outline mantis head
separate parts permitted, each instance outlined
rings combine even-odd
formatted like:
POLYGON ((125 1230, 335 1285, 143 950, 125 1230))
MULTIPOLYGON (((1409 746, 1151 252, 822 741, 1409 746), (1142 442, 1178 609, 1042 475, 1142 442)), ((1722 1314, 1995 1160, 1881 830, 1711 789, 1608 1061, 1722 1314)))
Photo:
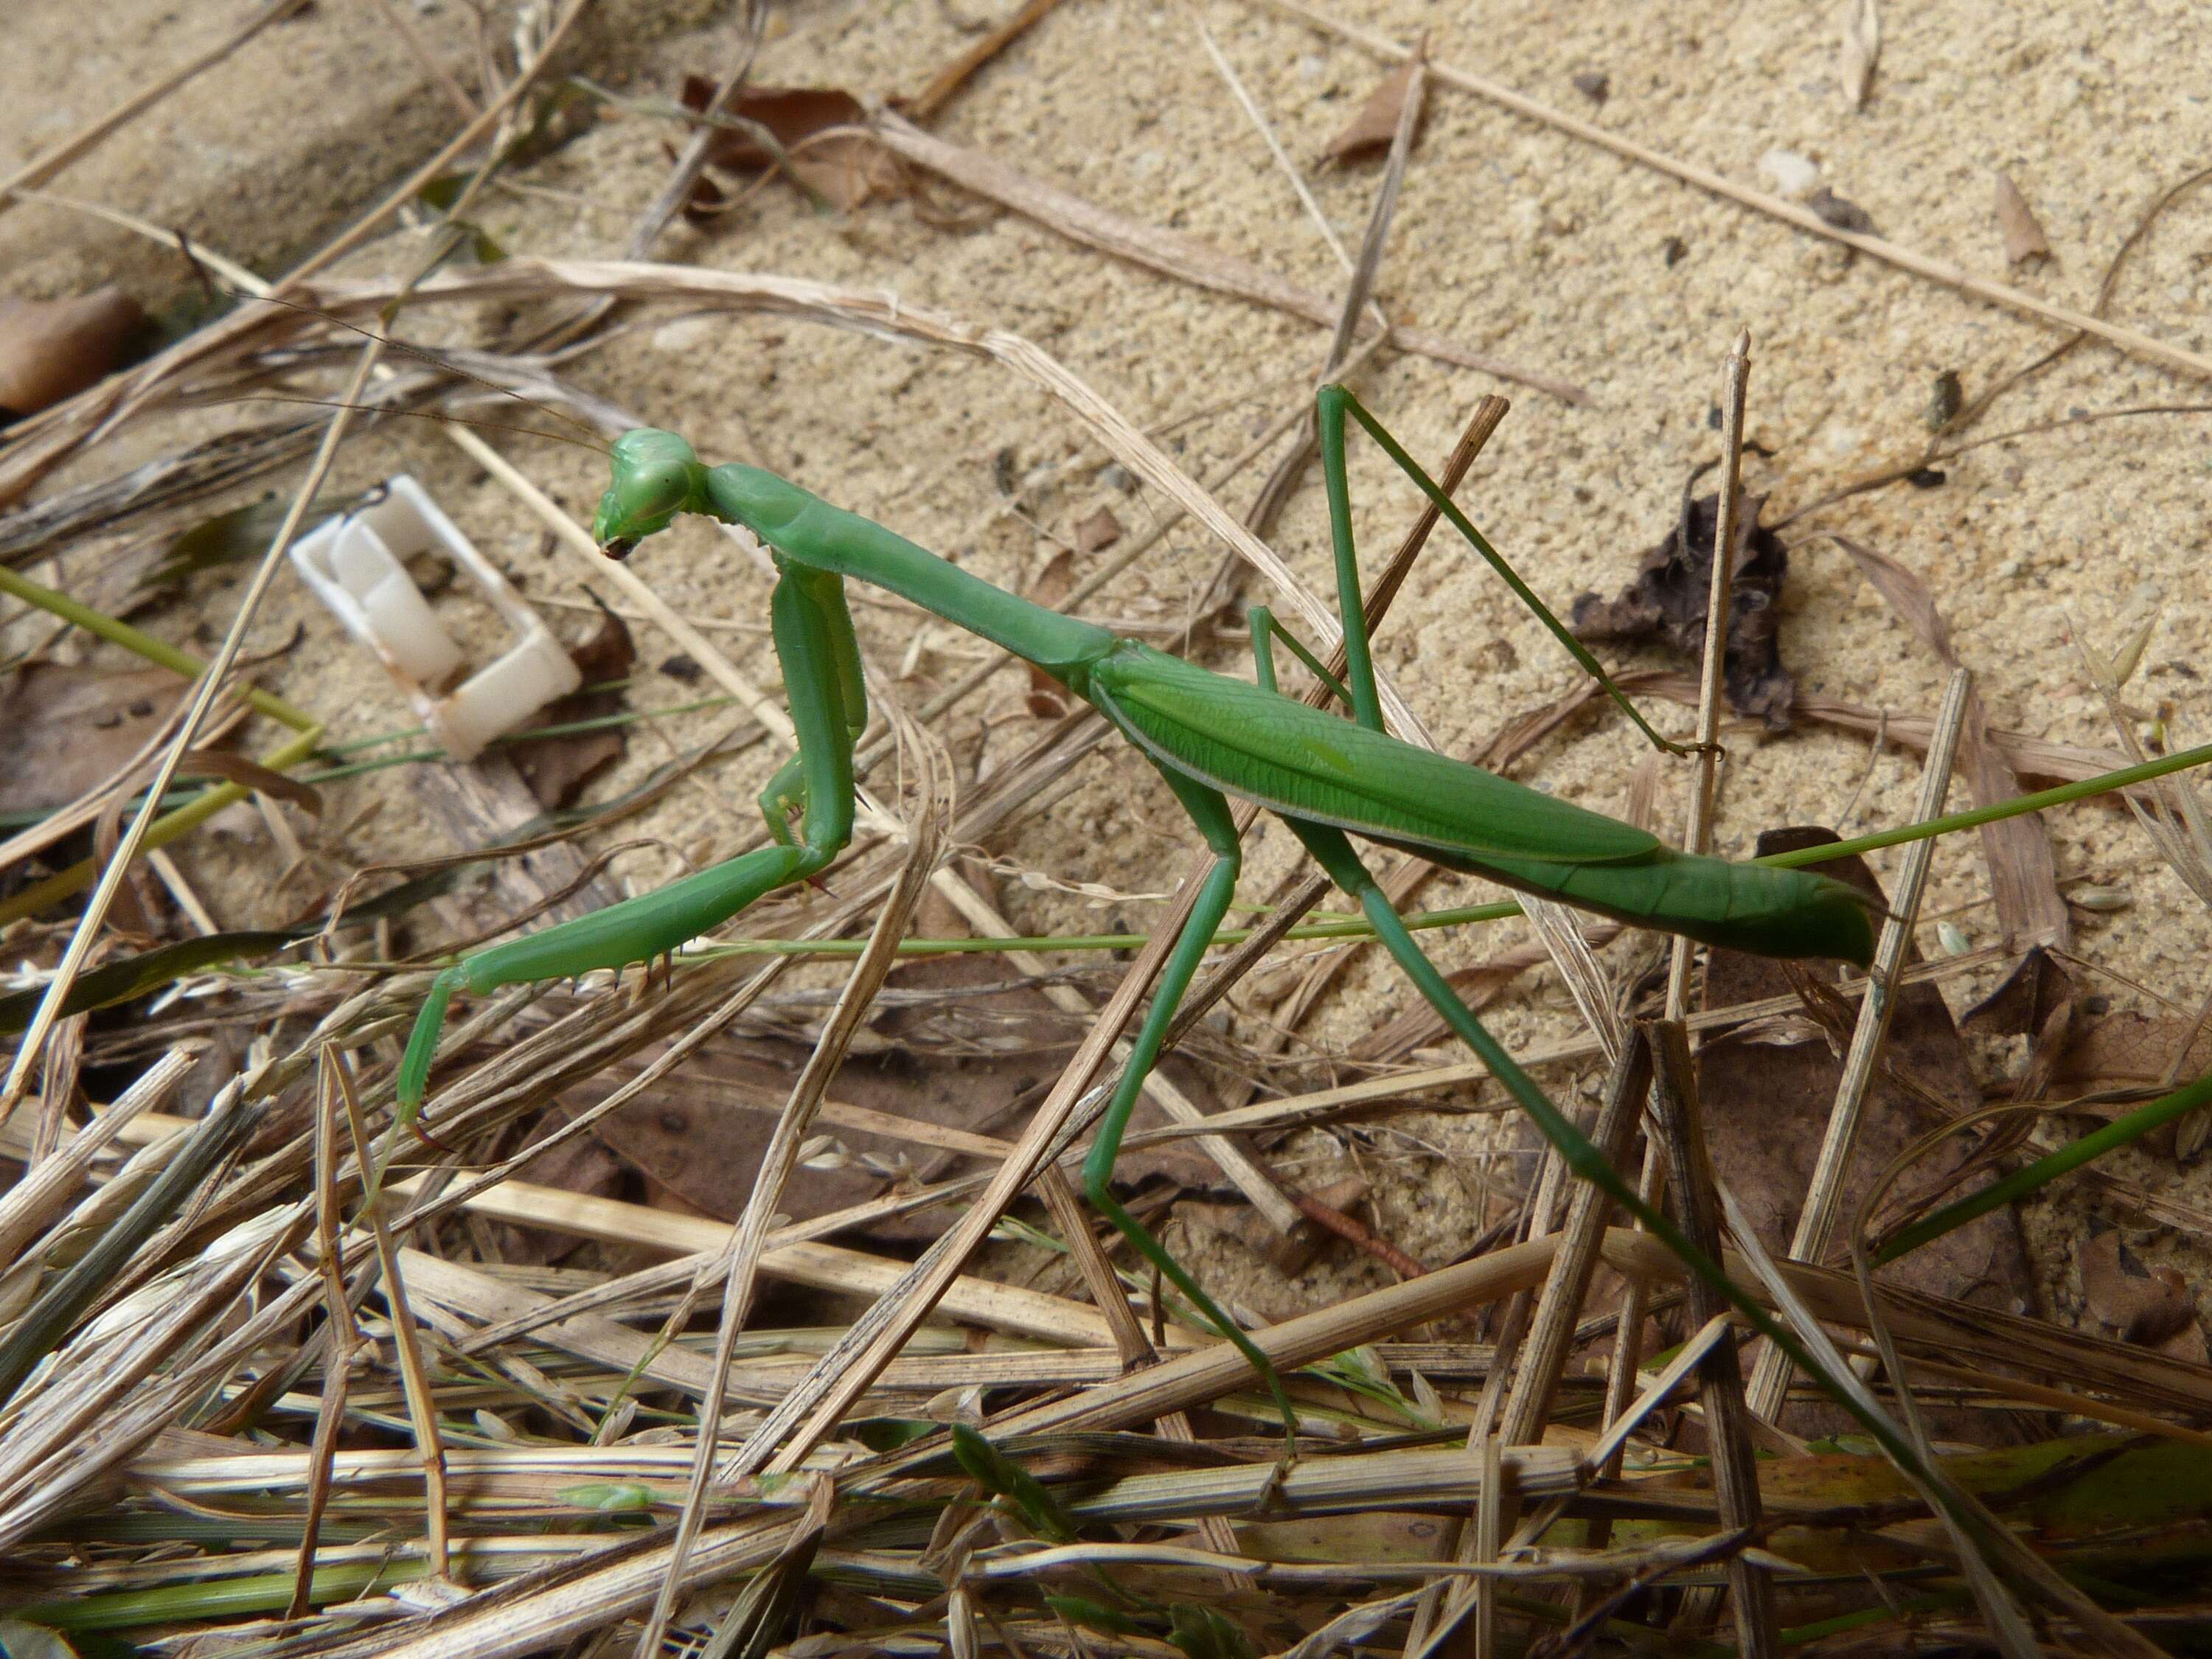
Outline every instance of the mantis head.
POLYGON ((703 501, 703 470, 690 444, 675 434, 658 429, 636 428, 617 439, 611 449, 611 482, 603 496, 594 520, 593 536, 602 550, 616 559, 625 558, 639 541, 664 529, 682 512, 697 510, 703 501))

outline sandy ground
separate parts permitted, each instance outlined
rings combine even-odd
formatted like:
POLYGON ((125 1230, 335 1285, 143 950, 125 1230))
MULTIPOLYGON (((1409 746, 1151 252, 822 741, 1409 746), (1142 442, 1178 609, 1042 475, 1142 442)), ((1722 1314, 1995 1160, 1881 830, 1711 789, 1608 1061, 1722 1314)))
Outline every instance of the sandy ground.
MULTIPOLYGON (((1377 295, 1391 315, 1588 388, 1581 406, 1420 357, 1386 354, 1359 387, 1418 456, 1441 457, 1480 394, 1503 391, 1516 405, 1462 496, 1536 587, 1556 600, 1618 586, 1672 520, 1686 473, 1718 449, 1708 420, 1729 337, 1752 334, 1751 480, 1780 515, 1921 447, 1938 375, 1955 373, 1970 398, 2056 343, 2054 331, 1674 183, 1443 88, 1409 169, 1377 295)), ((1889 4, 1872 97, 1855 111, 1839 90, 1836 21, 1820 7, 1361 3, 1339 12, 1547 102, 1754 185, 1766 151, 1796 151, 1897 241, 2000 277, 2008 273, 1990 208, 1994 170, 2008 169, 2042 219, 2056 257, 2015 278, 2037 295, 2087 307, 2107 264, 2152 200, 2202 162, 2208 49, 2191 6, 2139 7, 2119 30, 2102 9, 1889 4)), ((1948 465, 1942 485, 1860 495, 1793 527, 1839 532, 1906 561, 1936 593, 1995 723, 2080 743, 2111 740, 2069 630, 2106 644, 2159 611, 2137 697, 2200 737, 2211 657, 2203 426, 2188 417, 2088 424, 1982 449, 1948 465)), ((1140 527, 1156 504, 1118 490, 1073 421, 992 367, 773 319, 712 318, 641 328, 578 371, 579 379, 708 453, 769 465, 1003 582, 1019 582, 1101 504, 1140 527), (994 477, 1073 462, 1025 520, 1005 513, 994 477)), ((1341 280, 1333 258, 1198 43, 1202 15, 1346 240, 1357 244, 1379 170, 1318 166, 1322 149, 1382 74, 1376 60, 1257 5, 1069 0, 957 97, 935 128, 1119 211, 1184 231, 1326 293, 1341 280)), ((1315 373, 1327 336, 1309 324, 1122 264, 938 187, 931 213, 903 202, 830 216, 777 186, 660 245, 664 258, 872 287, 1036 341, 1205 473, 1242 448, 1315 373)), ((271 273, 313 246, 451 131, 458 117, 368 7, 325 3, 215 70, 61 179, 57 191, 144 214, 271 273)), ((1477 562, 1440 542, 1416 573, 1378 655, 1449 751, 1472 752, 1509 716, 1568 691, 1577 671, 1477 562)), ((11 165, 232 27, 246 8, 18 2, 0 58, 0 167, 11 165)), ((2193 1011, 2212 928, 2120 811, 2103 805, 2053 818, 2060 873, 2127 890, 2132 908, 2075 920, 2090 960, 2193 1011)), ((1769 823, 1830 821, 1858 791, 1848 832, 1910 817, 1917 757, 1803 728, 1731 736, 1719 848, 1738 854, 1769 823)), ((512 252, 608 255, 662 176, 673 128, 642 116, 608 123, 492 195, 482 220, 512 252)), ((1784 647, 1802 687, 1898 711, 1932 711, 1943 673, 1832 548, 1796 555, 1784 647)), ((1192 843, 1165 792, 1125 754, 1094 757, 1078 792, 991 850, 1015 865, 1136 895, 1158 891, 1192 843)), ((845 87, 870 100, 910 92, 969 40, 968 4, 799 4, 778 9, 757 80, 845 87)), ((1435 1261, 1464 1247, 1492 1121, 1418 1119, 1363 1154, 1382 1231, 1435 1261)), ((432 434, 384 428, 351 446, 342 483, 414 471, 539 600, 581 598, 581 568, 432 434)), ((188 292, 173 254, 45 205, 20 204, 0 222, 7 289, 48 295, 117 279, 158 309, 188 292)), ((639 573, 765 682, 763 574, 696 526, 641 551, 639 573)), ((2119 288, 2114 315, 2176 343, 2206 345, 2212 198, 2188 196, 2159 222, 2119 288)), ((266 681, 326 714, 341 737, 405 724, 404 708, 297 592, 281 593, 257 638, 308 632, 266 681)), ((577 66, 629 94, 663 97, 727 57, 726 26, 636 3, 594 26, 577 66)), ((2203 395, 2188 380, 2090 346, 2001 403, 1980 434, 2203 395)), ((1520 762, 1517 776, 1601 810, 1621 811, 1639 748, 1619 720, 1577 722, 1520 762)), ((646 828, 693 859, 735 845, 771 757, 758 752, 669 802, 646 828)), ((1093 607, 1102 618, 1176 620, 1214 574, 1221 549, 1183 526, 1093 607)), ((337 803, 351 860, 442 850, 386 775, 337 803)), ((1026 736, 1021 678, 1007 672, 944 732, 965 769, 1003 760, 1026 736)), ((1938 856, 1929 904, 1980 944, 1995 938, 1978 848, 1961 839, 1938 856)), ((1363 964, 1304 1035, 1326 1049, 1408 1006, 1401 981, 1363 964)), ((184 855, 228 926, 285 907, 252 880, 255 854, 210 844, 184 855)), ((1353 463, 1358 533, 1370 552, 1395 544, 1413 495, 1366 450, 1353 463)), ((1145 923, 1151 902, 1097 907, 1006 883, 1008 913, 1036 931, 1145 923)), ((1322 494, 1310 477, 1273 544, 1316 586, 1327 570, 1322 494)), ((590 455, 518 441, 503 445, 572 507, 599 488, 590 455)), ((1548 975, 1496 1015, 1508 1042, 1532 1044, 1573 1029, 1548 975)), ((1216 1282, 1267 1311, 1307 1296, 1226 1246, 1206 1257, 1216 1282)), ((204 428, 179 419, 129 432, 60 482, 83 482, 204 428)), ((864 602, 859 626, 876 668, 897 672, 918 621, 906 610, 864 602)), ((677 716, 633 744, 618 789, 726 717, 677 716)), ((403 1, 448 62, 471 62, 466 8, 403 1)), ((961 635, 923 623, 916 700, 970 660, 961 635)), ((2039 1219, 2042 1267, 2063 1306, 2075 1211, 2039 1219)), ((1279 830, 1255 845, 1242 893, 1265 900, 1292 863, 1279 830)), ((1316 1140, 1279 1161, 1309 1183, 1341 1173, 1343 1151, 1316 1140)), ((675 704, 697 688, 649 671, 632 706, 675 704)), ((631 857, 622 875, 640 889, 675 873, 674 855, 631 857)), ((1501 946, 1496 937, 1440 946, 1453 964, 1501 946)), ((675 651, 641 629, 646 665, 675 651)), ((1257 472, 1222 492, 1241 511, 1257 472)), ((152 625, 188 635, 181 607, 152 625)))

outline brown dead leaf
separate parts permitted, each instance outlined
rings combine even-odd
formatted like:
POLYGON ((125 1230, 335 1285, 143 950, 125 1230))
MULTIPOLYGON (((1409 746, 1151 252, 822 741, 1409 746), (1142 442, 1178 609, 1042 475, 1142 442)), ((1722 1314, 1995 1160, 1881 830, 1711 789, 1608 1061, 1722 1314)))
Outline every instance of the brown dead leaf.
MULTIPOLYGON (((2041 942, 2063 948, 2072 942, 2072 919, 2057 885, 2055 855, 2041 817, 2029 815, 1983 825, 1980 834, 2000 927, 2014 949, 2041 942)), ((1847 554, 1903 623, 1948 668, 1960 666, 1950 631, 1927 586, 1915 571, 1891 556, 1836 535, 1831 539, 1847 554)), ((2022 793, 2018 776, 1989 738, 1986 717, 1978 694, 1970 690, 1955 769, 1977 806, 1992 805, 2022 793)))
POLYGON ((2164 1087, 2171 1077, 2185 1081, 2212 1071, 2212 1028, 2197 1029, 2194 1020, 2124 1012, 2110 1014, 2084 1025, 2058 1065, 2053 1081, 2073 1091, 2101 1091, 2164 1087), (2179 1056, 2180 1046, 2194 1036, 2186 1056, 2179 1056))
MULTIPOLYGON (((522 741, 507 746, 509 756, 538 804, 546 812, 559 811, 573 803, 587 783, 620 759, 627 746, 623 732, 617 726, 522 741)), ((635 647, 625 623, 611 611, 604 611, 599 627, 590 638, 569 652, 582 675, 584 688, 547 706, 537 718, 540 726, 557 726, 603 718, 621 712, 625 704, 622 692, 591 690, 597 684, 628 678, 635 663, 635 647)))
POLYGON ((190 687, 168 671, 150 668, 113 675, 46 663, 31 663, 16 674, 0 701, 0 726, 9 736, 0 748, 0 810, 25 811, 59 807, 103 783, 135 757, 190 687))
POLYGON ((1867 100, 1879 54, 1880 27, 1875 0, 1844 0, 1839 19, 1841 33, 1839 76, 1847 100, 1853 109, 1863 108, 1867 100))
POLYGON ((2080 1248, 2079 1264, 2084 1300, 2090 1315, 2124 1341, 2154 1347, 2165 1345, 2195 1324, 2195 1302, 2185 1278, 2172 1267, 2149 1267, 2124 1246, 2117 1228, 2096 1235, 2080 1248))
POLYGON ((145 314, 136 301, 111 285, 76 299, 48 301, 0 297, 0 424, 50 406, 97 382, 118 365, 132 340, 147 325, 145 314))
MULTIPOLYGON (((726 114, 736 123, 750 124, 757 131, 737 125, 719 130, 707 157, 712 165, 733 172, 754 172, 770 166, 784 166, 796 180, 841 211, 850 212, 872 199, 895 198, 907 193, 905 176, 896 160, 859 130, 866 124, 866 112, 857 98, 838 88, 758 88, 744 89, 726 114)), ((687 75, 681 96, 686 108, 704 111, 713 98, 715 83, 702 76, 687 75)))
MULTIPOLYGON (((1589 592, 1576 599, 1571 613, 1573 632, 1585 641, 1638 641, 1656 638, 1675 652, 1702 658, 1718 504, 1717 493, 1696 498, 1661 542, 1644 556, 1635 580, 1611 601, 1589 592)), ((1741 498, 1725 657, 1725 684, 1729 706, 1739 714, 1761 718, 1771 731, 1787 730, 1796 693, 1794 683, 1779 661, 1780 595, 1787 571, 1788 552, 1778 537, 1758 522, 1766 496, 1746 492, 1741 498)))
POLYGON ((2009 173, 2000 171, 1996 176, 1994 211, 2002 238, 2006 259, 2014 266, 2049 259, 2051 251, 2040 223, 2009 173))
POLYGON ((1340 162, 1387 153, 1394 139, 1409 95, 1424 66, 1418 51, 1385 76, 1347 125, 1334 137, 1323 152, 1325 161, 1340 162))
POLYGON ((1109 507, 1102 506, 1074 526, 1073 539, 1077 552, 1087 556, 1103 550, 1117 543, 1125 532, 1122 525, 1109 507))
MULTIPOLYGON (((1733 1034, 1710 1041, 1699 1053, 1697 1075, 1714 1168, 1743 1205, 1763 1243, 1779 1255, 1790 1244, 1840 1080, 1848 1029, 1829 1030, 1832 1008, 1818 1010, 1826 1040, 1784 1043, 1738 1041, 1733 1034)), ((1982 1098, 1968 1056, 1938 987, 1924 982, 1907 986, 1899 999, 1882 1066, 1865 1102, 1840 1212, 1848 1225, 1880 1172, 1937 1121, 1979 1106, 1982 1098)), ((2036 1282, 2012 1211, 1984 1218, 1913 1253, 1888 1271, 1905 1287, 2014 1312, 2034 1307, 2036 1282)), ((1832 964, 1790 964, 1717 949, 1709 957, 1703 1006, 1711 1010, 1791 992, 1793 973, 1806 975, 1816 990, 1833 984, 1832 964)), ((1918 1164, 1892 1192, 1892 1203, 1914 1201, 1947 1187, 1972 1145, 1954 1137, 1918 1164)), ((1794 829, 1763 833, 1756 848, 1760 855, 1835 841, 1826 829, 1794 829)), ((1881 888, 1862 861, 1852 858, 1823 864, 1822 871, 1881 899, 1881 888)), ((1784 1426, 1796 1433, 1821 1433, 1842 1423, 1800 1406, 1785 1413, 1784 1426)))
POLYGON ((2028 1036, 2033 1039, 2025 1067, 2013 1091, 2015 1100, 2028 1101, 2042 1098, 2058 1065, 2073 1042, 2080 1012, 2078 986, 2051 954, 2039 945, 2031 949, 1996 991, 1968 1012, 1960 1024, 1985 1026, 2000 1034, 2028 1036))
MULTIPOLYGON (((637 1181, 617 1154, 597 1139, 586 1136, 571 1139, 527 1161, 518 1171, 519 1177, 532 1183, 589 1196, 635 1200, 637 1181)), ((563 1261, 586 1242, 575 1235, 550 1230, 501 1224, 502 1238, 501 1261, 520 1264, 550 1265, 563 1261)), ((558 1116, 548 1113, 531 1135, 533 1142, 545 1139, 560 1125, 558 1116)))

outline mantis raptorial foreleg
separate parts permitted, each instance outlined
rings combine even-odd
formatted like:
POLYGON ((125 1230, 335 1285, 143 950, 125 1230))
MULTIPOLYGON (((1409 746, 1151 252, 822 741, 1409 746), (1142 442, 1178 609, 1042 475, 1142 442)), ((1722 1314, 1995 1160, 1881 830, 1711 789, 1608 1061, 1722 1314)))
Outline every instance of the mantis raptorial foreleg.
POLYGON ((761 808, 776 842, 605 909, 473 954, 435 976, 401 1064, 397 1083, 400 1115, 412 1123, 424 1094, 445 1012, 453 994, 613 969, 667 954, 777 889, 811 878, 831 864, 850 839, 855 811, 852 743, 866 720, 857 650, 838 579, 783 562, 771 602, 772 634, 789 695, 797 751, 761 793, 761 808), (788 818, 793 810, 804 811, 803 835, 793 837, 788 818))

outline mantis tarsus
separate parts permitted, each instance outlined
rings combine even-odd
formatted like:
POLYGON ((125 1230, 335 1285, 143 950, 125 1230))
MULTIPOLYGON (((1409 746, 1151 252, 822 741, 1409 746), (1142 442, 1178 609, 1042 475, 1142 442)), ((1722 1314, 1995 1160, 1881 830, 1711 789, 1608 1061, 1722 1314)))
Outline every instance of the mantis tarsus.
MULTIPOLYGON (((854 825, 854 744, 867 720, 861 663, 842 584, 849 577, 894 592, 1029 661, 1097 709, 1159 772, 1214 856, 1098 1127, 1083 1174, 1089 1200, 1250 1361, 1295 1425, 1279 1380, 1260 1351, 1113 1194, 1110 1178, 1127 1122, 1176 1010, 1232 900, 1241 860, 1230 796, 1273 811, 1362 912, 1402 971, 1534 1119, 1577 1176, 1595 1182, 1716 1284, 1726 1279, 1638 1195, 1489 1035, 1422 951, 1352 845, 1354 836, 1622 921, 1761 955, 1871 960, 1874 938, 1864 898, 1843 883, 1802 871, 1741 865, 1672 851, 1650 834, 1386 735, 1363 614, 1344 464, 1346 415, 1365 428, 1493 567, 1505 567, 1474 526, 1345 388, 1328 386, 1316 399, 1346 659, 1347 721, 1278 693, 1272 653, 1279 627, 1255 611, 1256 684, 1223 676, 1019 598, 767 471, 738 464, 708 468, 676 434, 638 428, 617 439, 593 534, 617 558, 686 513, 742 524, 771 549, 778 574, 770 615, 796 734, 796 751, 758 798, 775 842, 656 891, 467 957, 436 976, 400 1066, 397 1097, 404 1121, 417 1115, 452 994, 615 969, 671 952, 775 890, 816 877, 844 849, 854 825)), ((1538 607, 1588 667, 1597 665, 1538 607)))

